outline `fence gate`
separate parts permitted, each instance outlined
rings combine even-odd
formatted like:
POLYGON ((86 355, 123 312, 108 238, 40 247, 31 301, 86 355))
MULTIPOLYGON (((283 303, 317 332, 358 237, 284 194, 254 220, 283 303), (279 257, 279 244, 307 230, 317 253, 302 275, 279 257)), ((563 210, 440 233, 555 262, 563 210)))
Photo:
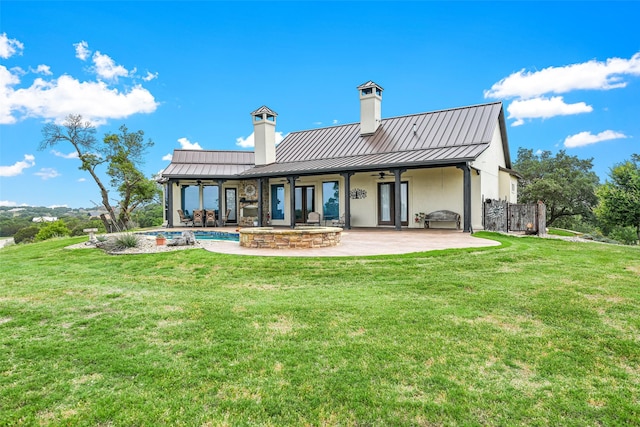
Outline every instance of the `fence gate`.
POLYGON ((540 202, 537 204, 510 204, 503 200, 487 199, 484 203, 483 214, 485 230, 506 232, 511 231, 521 231, 542 234, 546 234, 546 208, 544 204, 540 202))
POLYGON ((508 204, 508 231, 537 231, 537 205, 517 204, 508 204))

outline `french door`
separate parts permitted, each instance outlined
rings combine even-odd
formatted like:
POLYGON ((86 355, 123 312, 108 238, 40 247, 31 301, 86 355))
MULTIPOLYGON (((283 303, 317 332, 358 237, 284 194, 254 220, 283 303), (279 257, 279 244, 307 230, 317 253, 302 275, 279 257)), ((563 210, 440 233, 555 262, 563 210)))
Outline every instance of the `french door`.
POLYGON ((298 187, 295 187, 295 223, 304 223, 307 219, 309 212, 315 211, 315 186, 302 186, 298 187))
MULTIPOLYGON (((395 225, 395 182, 386 182, 384 183, 378 183, 378 225, 395 225)), ((401 191, 400 198, 401 202, 400 207, 401 225, 408 226, 408 182, 401 182, 400 191, 401 191)))
MULTIPOLYGON (((237 223, 237 202, 236 204, 237 196, 237 188, 225 188, 225 208, 230 211, 227 219, 226 217, 226 223, 237 223)), ((222 216, 226 214, 226 212, 222 212, 222 216)))

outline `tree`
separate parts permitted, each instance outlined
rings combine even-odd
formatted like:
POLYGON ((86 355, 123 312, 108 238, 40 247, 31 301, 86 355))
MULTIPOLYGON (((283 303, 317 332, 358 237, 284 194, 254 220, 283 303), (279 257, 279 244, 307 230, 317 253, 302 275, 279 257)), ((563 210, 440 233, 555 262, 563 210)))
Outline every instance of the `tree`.
MULTIPOLYGON (((80 169, 89 172, 99 188, 103 205, 118 230, 129 228, 131 211, 141 204, 153 199, 151 188, 155 189, 155 184, 151 181, 145 179, 143 174, 136 168, 142 161, 145 150, 153 144, 151 141, 143 142, 143 131, 129 133, 125 125, 120 128, 121 134, 107 134, 101 144, 95 137, 96 129, 90 122, 83 120, 81 115, 68 115, 61 126, 53 123, 46 124, 42 129, 43 139, 40 145, 40 151, 63 142, 68 142, 74 147, 81 163, 80 169), (109 191, 100 178, 97 171, 98 166, 105 165, 109 166, 107 172, 111 179, 111 186, 116 188, 122 199, 118 203, 121 210, 118 216, 109 199, 109 191)), ((110 229, 108 222, 104 221, 106 230, 110 229)))
MULTIPOLYGON (((100 189, 102 203, 112 219, 116 218, 115 212, 109 201, 109 196, 107 188, 102 182, 96 171, 97 167, 107 162, 108 159, 100 155, 100 148, 95 137, 96 130, 91 122, 83 120, 81 115, 68 115, 61 126, 51 123, 46 124, 42 129, 43 139, 40 144, 40 150, 55 146, 62 142, 68 142, 74 147, 81 163, 79 169, 88 171, 100 189)), ((104 226, 109 229, 108 224, 104 226)))
POLYGON ((598 189, 597 194, 600 203, 596 210, 597 217, 605 224, 610 226, 631 227, 635 228, 638 239, 640 239, 640 154, 632 154, 631 159, 622 163, 618 164, 610 170, 609 175, 611 181, 607 182, 598 189))
POLYGON ((592 159, 582 160, 574 156, 568 156, 564 150, 560 150, 554 158, 549 150, 536 155, 533 150, 520 148, 513 168, 524 177, 520 182, 518 198, 525 203, 535 203, 540 200, 544 202, 546 206, 547 224, 550 225, 560 218, 578 215, 588 217, 593 215, 593 209, 597 202, 595 191, 599 183, 598 177, 592 170, 592 159))
POLYGON ((144 174, 138 169, 138 165, 143 163, 143 156, 147 149, 154 144, 151 140, 144 142, 144 132, 140 130, 132 133, 124 125, 120 127, 120 134, 107 134, 104 139, 105 146, 108 150, 107 156, 110 160, 107 173, 111 178, 111 185, 116 188, 120 196, 118 221, 129 229, 131 222, 131 215, 133 210, 140 206, 154 201, 158 193, 157 185, 153 180, 145 178, 144 174))

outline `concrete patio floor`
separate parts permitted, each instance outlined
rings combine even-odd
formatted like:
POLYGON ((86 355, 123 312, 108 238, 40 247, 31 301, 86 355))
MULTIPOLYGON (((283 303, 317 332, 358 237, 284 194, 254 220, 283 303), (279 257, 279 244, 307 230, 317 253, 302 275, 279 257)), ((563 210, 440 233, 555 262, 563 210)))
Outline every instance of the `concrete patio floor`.
MULTIPOLYGON (((499 242, 475 237, 468 233, 451 229, 405 229, 401 231, 385 229, 353 229, 343 231, 340 245, 335 247, 306 249, 259 249, 240 247, 237 242, 206 240, 199 240, 204 249, 212 252, 237 255, 303 257, 333 257, 402 254, 454 248, 465 248, 499 246, 499 242)), ((212 228, 206 230, 229 231, 234 231, 229 228, 212 228)), ((171 230, 179 230, 175 228, 171 230)))

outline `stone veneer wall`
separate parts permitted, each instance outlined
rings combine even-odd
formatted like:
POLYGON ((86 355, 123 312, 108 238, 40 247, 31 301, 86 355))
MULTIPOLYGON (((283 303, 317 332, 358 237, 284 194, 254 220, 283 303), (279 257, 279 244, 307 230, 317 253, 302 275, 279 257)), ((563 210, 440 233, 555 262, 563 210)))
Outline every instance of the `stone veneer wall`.
POLYGON ((302 249, 318 248, 336 246, 340 243, 342 229, 335 227, 321 227, 305 229, 304 228, 289 230, 275 230, 269 227, 254 228, 240 229, 240 246, 251 248, 288 249, 302 249))

